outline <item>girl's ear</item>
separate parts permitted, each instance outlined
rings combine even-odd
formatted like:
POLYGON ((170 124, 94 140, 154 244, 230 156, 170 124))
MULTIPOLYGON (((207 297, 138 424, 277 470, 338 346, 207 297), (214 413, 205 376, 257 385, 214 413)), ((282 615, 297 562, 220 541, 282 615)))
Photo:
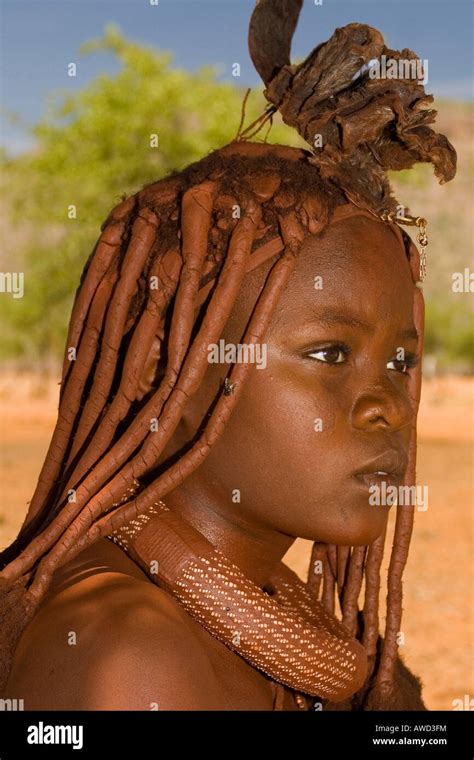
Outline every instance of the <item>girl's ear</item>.
POLYGON ((155 335, 141 374, 137 389, 136 398, 137 400, 141 400, 150 390, 155 384, 154 383, 161 355, 163 341, 165 333, 162 326, 155 335))

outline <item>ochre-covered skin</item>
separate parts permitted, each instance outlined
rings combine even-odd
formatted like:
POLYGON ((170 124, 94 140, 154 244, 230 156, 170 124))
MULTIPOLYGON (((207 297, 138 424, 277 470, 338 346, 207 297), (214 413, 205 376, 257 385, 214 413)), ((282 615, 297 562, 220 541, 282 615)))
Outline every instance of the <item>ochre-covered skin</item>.
MULTIPOLYGON (((420 396, 424 314, 417 249, 397 225, 380 220, 381 203, 391 210, 396 204, 382 170, 396 157, 406 166, 417 157, 401 128, 390 151, 385 113, 373 112, 373 145, 381 149, 381 163, 366 159, 366 145, 328 139, 329 150, 318 160, 314 152, 237 140, 182 171, 144 188, 112 209, 84 271, 72 313, 65 355, 75 347, 76 361, 65 360, 57 425, 21 533, 0 557, 0 695, 23 698, 28 709, 158 709, 261 710, 311 708, 314 700, 324 702, 324 709, 423 709, 420 684, 396 654, 402 607, 402 578, 412 532, 414 507, 399 506, 388 579, 387 623, 383 639, 379 632, 380 569, 389 507, 369 505, 367 488, 355 474, 365 467, 396 472, 397 483, 415 483, 417 410, 420 396), (266 346, 265 368, 250 362, 208 363, 209 346, 221 341, 266 346), (306 585, 285 569, 281 560, 297 536, 314 542, 306 585), (414 368, 396 358, 399 348, 419 358, 414 368), (130 536, 125 552, 106 538, 130 536), (139 533, 129 534, 146 516, 152 517, 139 533)), ((324 56, 308 57, 311 63, 280 75, 300 4, 280 0, 282 56, 260 61, 300 130, 302 109, 291 110, 292 91, 324 56)), ((455 170, 453 148, 432 133, 425 155, 448 180, 455 170)), ((325 53, 346 55, 355 66, 354 49, 370 28, 350 24, 346 33, 337 34, 325 53)), ((398 82, 391 80, 385 102, 395 102, 398 82)), ((261 0, 259 14, 271 6, 261 0)))

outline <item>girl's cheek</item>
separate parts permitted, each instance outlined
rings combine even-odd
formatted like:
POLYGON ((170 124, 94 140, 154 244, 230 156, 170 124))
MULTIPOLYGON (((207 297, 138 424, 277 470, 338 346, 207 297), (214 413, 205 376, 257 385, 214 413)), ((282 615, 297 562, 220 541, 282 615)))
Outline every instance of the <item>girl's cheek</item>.
POLYGON ((344 424, 344 420, 349 419, 349 401, 347 394, 343 394, 336 391, 325 388, 321 388, 314 392, 313 404, 312 405, 315 417, 320 420, 319 425, 315 426, 322 434, 333 432, 344 424))

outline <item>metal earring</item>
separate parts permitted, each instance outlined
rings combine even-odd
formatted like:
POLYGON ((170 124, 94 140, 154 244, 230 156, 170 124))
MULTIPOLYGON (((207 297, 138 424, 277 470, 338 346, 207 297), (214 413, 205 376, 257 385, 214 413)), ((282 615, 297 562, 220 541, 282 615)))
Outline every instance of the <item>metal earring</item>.
POLYGON ((234 391, 234 390, 236 383, 232 384, 230 382, 227 377, 226 379, 225 377, 223 393, 227 396, 231 395, 234 391))

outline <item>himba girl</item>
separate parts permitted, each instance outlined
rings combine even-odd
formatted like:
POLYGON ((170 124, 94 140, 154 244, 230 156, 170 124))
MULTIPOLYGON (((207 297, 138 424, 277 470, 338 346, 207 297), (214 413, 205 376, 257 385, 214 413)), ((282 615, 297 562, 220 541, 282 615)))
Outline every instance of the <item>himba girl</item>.
POLYGON ((17 539, 0 554, 1 696, 24 699, 25 709, 74 710, 424 710, 420 681, 403 663, 396 644, 401 627, 402 577, 411 539, 414 505, 398 505, 386 592, 379 578, 390 506, 370 504, 369 489, 382 484, 415 484, 416 418, 420 396, 424 306, 421 285, 425 272, 426 222, 403 207, 393 195, 385 172, 431 161, 440 183, 455 176, 456 154, 448 139, 429 128, 436 115, 422 85, 415 79, 383 79, 371 76, 370 62, 381 58, 418 60, 414 52, 388 50, 379 31, 356 22, 339 29, 298 65, 290 63, 290 47, 303 0, 260 0, 250 20, 249 47, 269 104, 259 121, 240 131, 235 140, 196 163, 147 186, 111 210, 83 273, 73 308, 66 347, 57 423, 29 510, 17 539), (308 142, 308 150, 270 144, 256 136, 277 111, 308 142), (223 339, 227 345, 265 346, 266 363, 209 361, 209 350, 223 339), (297 537, 313 541, 307 578, 302 580, 281 561, 297 537), (388 594, 384 631, 379 622, 379 594, 388 594), (400 225, 417 225, 419 249, 400 225))

